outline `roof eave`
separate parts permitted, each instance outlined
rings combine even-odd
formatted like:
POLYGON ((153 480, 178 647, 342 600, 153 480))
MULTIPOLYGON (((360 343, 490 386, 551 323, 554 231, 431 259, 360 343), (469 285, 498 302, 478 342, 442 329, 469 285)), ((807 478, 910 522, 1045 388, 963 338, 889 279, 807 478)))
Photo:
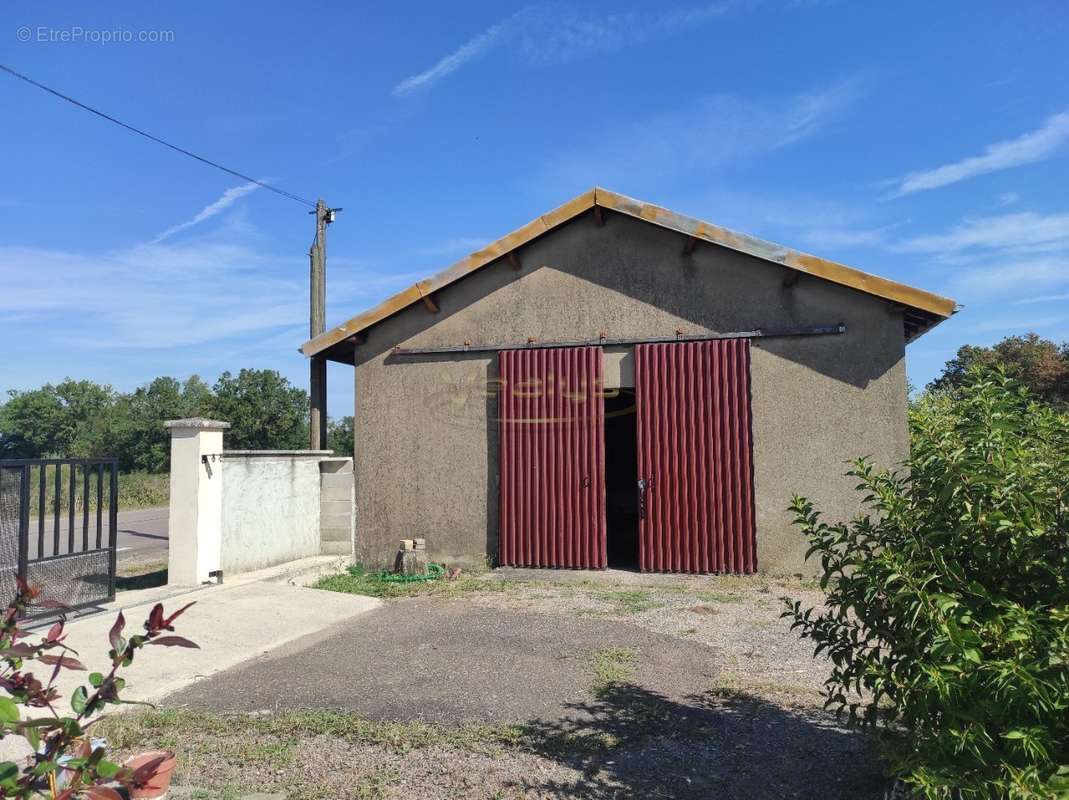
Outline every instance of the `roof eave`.
POLYGON ((954 313, 956 305, 953 300, 828 260, 676 213, 668 209, 595 187, 464 258, 432 276, 397 293, 373 308, 304 343, 299 350, 309 358, 335 348, 379 322, 418 302, 424 297, 507 255, 512 251, 596 206, 643 220, 695 238, 765 260, 924 312, 938 318, 906 340, 911 341, 954 313))

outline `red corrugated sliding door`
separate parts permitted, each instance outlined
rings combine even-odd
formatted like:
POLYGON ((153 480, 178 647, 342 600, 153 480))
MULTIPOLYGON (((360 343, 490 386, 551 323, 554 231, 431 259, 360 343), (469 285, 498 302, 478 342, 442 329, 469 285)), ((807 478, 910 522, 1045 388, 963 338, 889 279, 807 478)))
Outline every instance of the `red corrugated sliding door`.
POLYGON ((605 568, 607 560, 605 513, 604 408, 601 392, 603 355, 600 346, 553 349, 508 350, 499 353, 500 497, 500 535, 499 558, 502 565, 540 567, 605 568))
POLYGON ((746 338, 707 341, 641 345, 635 347, 639 500, 639 563, 642 571, 750 573, 756 569, 750 390, 750 349, 746 338))

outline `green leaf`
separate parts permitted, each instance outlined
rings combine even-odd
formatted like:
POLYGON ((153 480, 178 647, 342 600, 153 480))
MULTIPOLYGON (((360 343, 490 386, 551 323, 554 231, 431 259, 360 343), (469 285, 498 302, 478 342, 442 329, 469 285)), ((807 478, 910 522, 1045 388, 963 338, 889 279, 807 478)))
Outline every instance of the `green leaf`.
POLYGON ((71 700, 71 707, 79 715, 85 712, 87 706, 88 694, 84 686, 80 686, 72 693, 71 700))
POLYGON ((110 761, 102 760, 97 764, 96 771, 99 776, 106 779, 111 779, 121 770, 119 765, 110 761))
POLYGON ((23 734, 33 751, 36 752, 39 750, 41 741, 39 729, 35 726, 29 726, 23 729, 23 734))
POLYGON ((89 683, 95 688, 98 688, 102 685, 104 678, 103 674, 99 672, 94 672, 89 675, 88 678, 89 683))
POLYGON ((17 704, 9 698, 0 696, 0 721, 7 724, 18 722, 21 716, 17 704))
POLYGON ((55 760, 50 760, 48 761, 39 761, 34 767, 32 771, 34 775, 39 777, 57 770, 59 766, 55 760))
POLYGON ((2 762, 0 765, 0 787, 13 788, 20 777, 20 771, 18 766, 13 762, 2 762))

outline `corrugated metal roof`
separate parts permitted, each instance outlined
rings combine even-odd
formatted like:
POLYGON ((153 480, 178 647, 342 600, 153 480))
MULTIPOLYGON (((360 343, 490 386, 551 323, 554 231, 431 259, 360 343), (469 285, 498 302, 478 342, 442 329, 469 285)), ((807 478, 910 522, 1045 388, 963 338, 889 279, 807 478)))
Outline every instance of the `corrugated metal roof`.
POLYGON ((600 188, 595 188, 580 195, 444 269, 305 343, 300 350, 307 356, 314 356, 364 331, 425 297, 506 256, 512 251, 564 223, 597 206, 652 223, 694 238, 734 250, 891 301, 904 307, 905 335, 909 342, 954 313, 956 305, 954 300, 770 242, 718 226, 600 188))

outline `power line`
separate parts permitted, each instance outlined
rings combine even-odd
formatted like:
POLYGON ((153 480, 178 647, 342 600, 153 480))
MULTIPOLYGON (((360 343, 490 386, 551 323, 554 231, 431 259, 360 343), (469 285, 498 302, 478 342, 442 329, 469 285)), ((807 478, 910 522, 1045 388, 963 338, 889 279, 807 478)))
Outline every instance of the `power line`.
POLYGON ((25 82, 119 126, 184 155, 229 174, 285 197, 314 208, 317 206, 315 202, 253 178, 177 146, 111 116, 30 78, 0 63, 1 70, 25 82))

